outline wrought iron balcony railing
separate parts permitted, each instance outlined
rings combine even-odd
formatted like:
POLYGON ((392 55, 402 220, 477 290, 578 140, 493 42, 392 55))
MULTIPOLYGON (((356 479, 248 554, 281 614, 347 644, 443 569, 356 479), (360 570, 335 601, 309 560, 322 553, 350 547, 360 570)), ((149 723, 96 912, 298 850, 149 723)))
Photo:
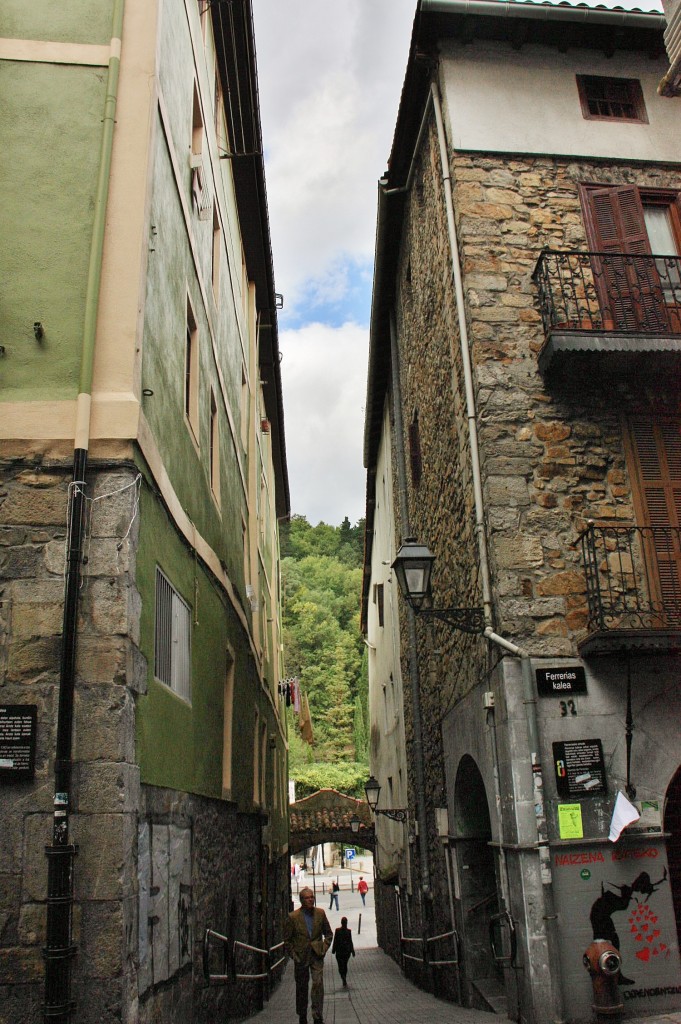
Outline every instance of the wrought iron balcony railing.
POLYGON ((677 527, 612 526, 590 523, 580 537, 583 566, 585 571, 588 608, 588 628, 590 632, 614 630, 664 630, 681 629, 681 529, 677 527))
POLYGON ((641 335, 681 335, 681 256, 544 250, 539 257, 533 276, 538 288, 541 311, 546 337, 555 332, 616 332, 641 335))

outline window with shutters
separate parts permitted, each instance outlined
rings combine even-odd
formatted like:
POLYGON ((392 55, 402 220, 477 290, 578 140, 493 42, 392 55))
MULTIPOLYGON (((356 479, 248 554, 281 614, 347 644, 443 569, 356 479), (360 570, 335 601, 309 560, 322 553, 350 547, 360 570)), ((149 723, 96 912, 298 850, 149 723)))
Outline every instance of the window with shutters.
POLYGON ((677 333, 681 327, 681 206, 678 192, 670 190, 646 190, 631 186, 604 187, 585 185, 580 191, 595 283, 606 329, 662 333, 666 331, 677 333))
POLYGON ((649 582, 656 593, 649 595, 668 613, 676 609, 677 620, 681 611, 681 419, 649 418, 637 417, 630 420, 628 434, 628 460, 634 489, 635 505, 639 524, 644 527, 644 543, 648 546, 647 561, 655 566, 657 578, 649 582))
POLYGON ((168 687, 185 701, 191 702, 191 609, 172 585, 161 569, 156 568, 155 617, 155 647, 154 674, 156 679, 168 687))

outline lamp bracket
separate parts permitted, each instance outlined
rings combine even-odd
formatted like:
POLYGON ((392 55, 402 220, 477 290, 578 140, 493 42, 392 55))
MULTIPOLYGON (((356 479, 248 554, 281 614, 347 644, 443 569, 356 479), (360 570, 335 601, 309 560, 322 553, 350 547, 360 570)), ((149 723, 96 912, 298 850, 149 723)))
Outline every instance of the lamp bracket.
POLYGON ((415 609, 417 615, 438 619, 445 622, 454 629, 475 635, 482 634, 486 627, 484 609, 480 608, 444 608, 440 609, 431 607, 415 609))
POLYGON ((408 811, 405 809, 394 809, 396 808, 381 809, 375 808, 374 814, 379 815, 383 815, 392 820, 405 823, 408 819, 408 811))

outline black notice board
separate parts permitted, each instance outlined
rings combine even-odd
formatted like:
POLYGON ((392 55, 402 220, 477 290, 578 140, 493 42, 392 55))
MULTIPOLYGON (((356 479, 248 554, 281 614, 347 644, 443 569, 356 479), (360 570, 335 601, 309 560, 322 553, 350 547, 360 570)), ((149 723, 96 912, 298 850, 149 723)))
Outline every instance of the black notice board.
POLYGON ((563 798, 571 798, 599 794, 606 791, 606 776, 601 739, 586 739, 553 743, 553 754, 556 783, 558 795, 563 798))
POLYGON ((560 696, 587 692, 586 677, 584 666, 562 666, 554 668, 539 668, 535 670, 538 693, 542 696, 560 696))
POLYGON ((9 782, 33 778, 35 771, 35 761, 37 722, 37 705, 0 705, 0 781, 9 782))

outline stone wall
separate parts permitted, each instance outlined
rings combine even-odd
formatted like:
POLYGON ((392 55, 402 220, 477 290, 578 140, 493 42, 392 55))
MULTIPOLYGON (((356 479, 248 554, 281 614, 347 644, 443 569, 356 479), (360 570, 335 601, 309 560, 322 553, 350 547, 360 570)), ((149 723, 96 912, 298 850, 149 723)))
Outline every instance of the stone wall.
POLYGON ((596 362, 575 358, 563 380, 544 382, 537 369, 537 353, 545 341, 532 274, 542 248, 588 250, 579 195, 579 184, 636 185, 641 188, 681 188, 679 168, 593 164, 546 158, 491 158, 455 154, 452 159, 453 181, 476 390, 487 521, 499 630, 538 654, 573 655, 586 623, 585 583, 576 540, 589 519, 622 524, 636 522, 624 453, 623 420, 629 413, 678 414, 680 390, 665 373, 663 361, 648 358, 633 374, 602 371, 596 362))
MULTIPOLYGON (((199 1022, 248 1014, 262 1005, 262 984, 251 982, 208 988, 202 974, 203 935, 206 926, 257 945, 279 941, 282 914, 288 905, 288 856, 272 859, 263 843, 261 815, 238 813, 235 804, 142 785, 135 755, 135 700, 146 687, 147 665, 138 647, 140 600, 134 581, 138 531, 137 469, 122 465, 114 470, 94 466, 89 474, 89 503, 80 595, 74 719, 71 839, 78 847, 74 871, 73 941, 76 946, 72 989, 78 1024, 195 1020, 199 1022)), ((44 1000, 43 948, 46 942, 47 861, 44 848, 51 843, 56 717, 62 625, 67 496, 71 467, 3 464, 0 498, 0 703, 38 706, 36 767, 34 780, 0 784, 0 1023, 38 1024, 44 1000)))
MULTIPOLYGON (((86 1007, 120 1007, 129 966, 128 917, 134 892, 135 817, 140 777, 134 762, 134 694, 143 677, 133 629, 139 604, 133 582, 136 523, 134 515, 135 468, 122 466, 115 472, 92 472, 88 496, 102 499, 88 504, 79 613, 73 748, 72 808, 70 840, 78 846, 75 868, 73 935, 80 952, 73 965, 73 991, 82 1008, 81 1021, 109 1018, 86 1007)), ((62 628, 67 497, 71 466, 11 463, 2 466, 1 511, 3 643, 1 690, 3 704, 36 704, 38 711, 36 769, 33 781, 3 783, 0 793, 0 812, 6 825, 1 856, 2 916, 0 926, 0 974, 4 980, 0 1002, 13 1024, 41 1019, 43 992, 43 949, 46 939, 47 864, 44 847, 52 841, 53 766, 62 628)))

